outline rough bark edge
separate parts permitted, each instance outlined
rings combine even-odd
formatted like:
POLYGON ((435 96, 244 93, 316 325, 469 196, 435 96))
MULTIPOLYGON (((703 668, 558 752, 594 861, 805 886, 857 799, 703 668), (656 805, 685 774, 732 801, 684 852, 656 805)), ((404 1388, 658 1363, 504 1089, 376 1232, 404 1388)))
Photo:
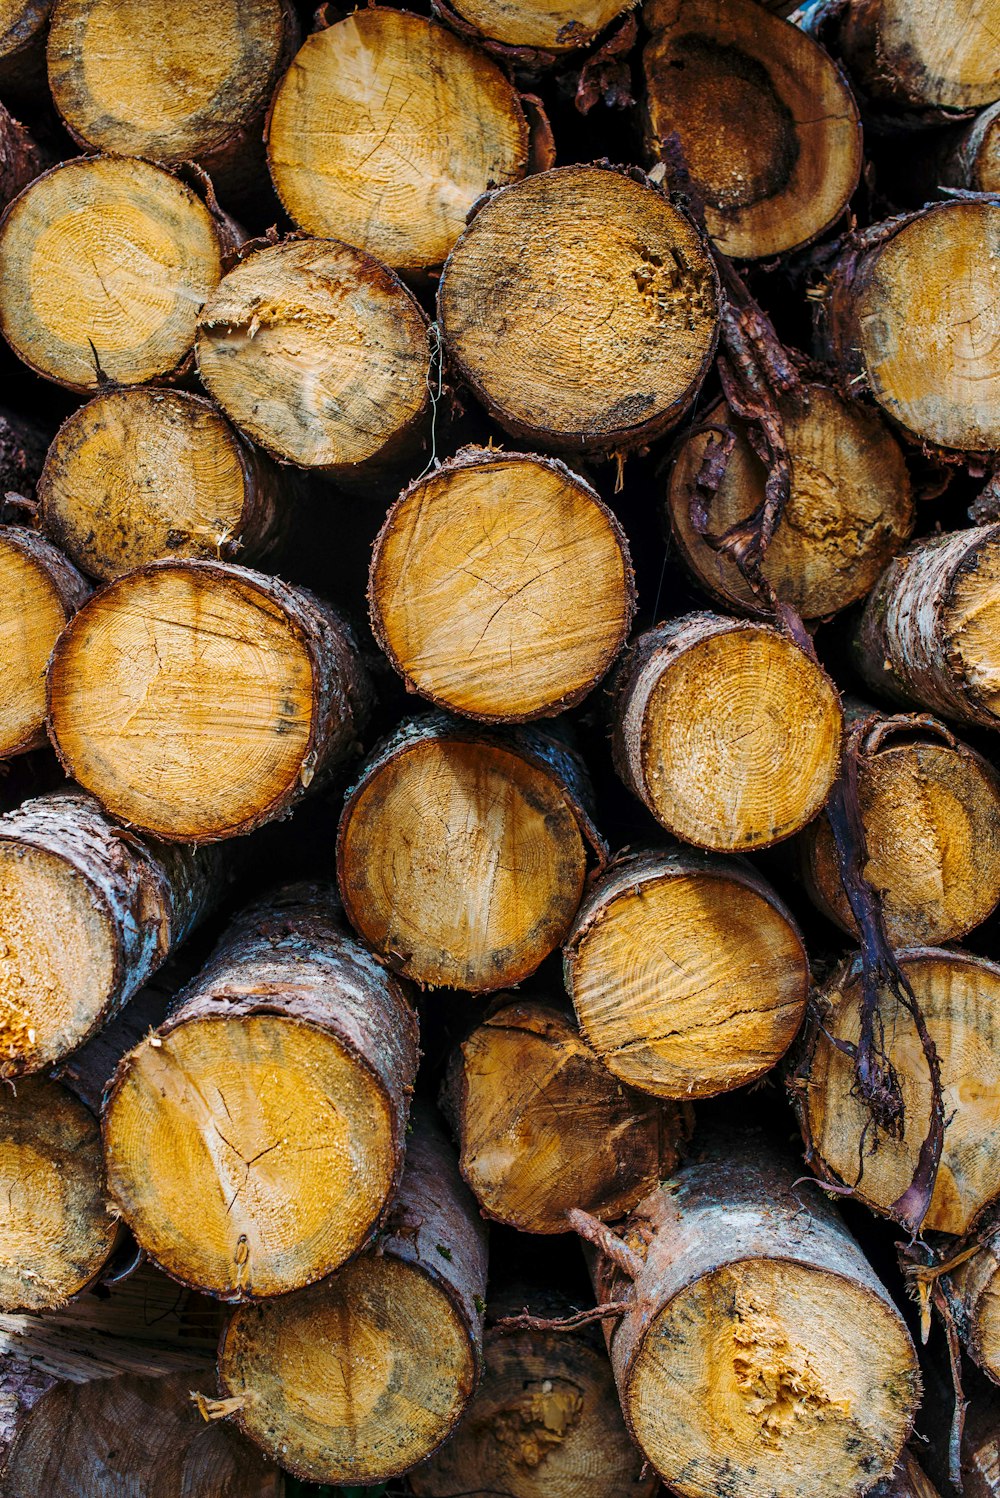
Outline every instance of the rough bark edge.
POLYGON ((38 176, 51 162, 51 156, 39 146, 25 127, 17 121, 4 106, 0 103, 0 208, 4 207, 38 176))

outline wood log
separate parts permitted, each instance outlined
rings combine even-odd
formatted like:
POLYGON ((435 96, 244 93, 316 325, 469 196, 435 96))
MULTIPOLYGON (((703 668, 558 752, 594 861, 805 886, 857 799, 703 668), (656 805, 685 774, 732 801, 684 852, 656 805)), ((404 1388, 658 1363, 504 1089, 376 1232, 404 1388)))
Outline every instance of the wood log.
POLYGON ((1000 1383, 1000 1226, 993 1211, 975 1230, 976 1252, 948 1273, 958 1310, 956 1320, 966 1352, 995 1383, 1000 1383))
POLYGON ((123 386, 178 378, 190 368, 198 312, 221 278, 223 248, 216 219, 197 195, 170 173, 145 161, 100 157, 63 162, 36 179, 9 207, 0 226, 0 329, 18 356, 36 372, 70 389, 85 392, 99 388, 104 378, 123 386))
POLYGON ((568 1230, 567 1211, 577 1207, 604 1221, 620 1217, 677 1165, 678 1151, 692 1124, 688 1109, 659 1103, 625 1086, 609 1072, 566 1015, 547 1003, 504 996, 452 1055, 441 1101, 460 1146, 460 1169, 485 1216, 525 1232, 557 1234, 568 1230))
MULTIPOLYGON (((892 946, 934 945, 961 937, 986 920, 1000 901, 1000 777, 989 762, 932 720, 894 719, 876 716, 864 740, 858 774, 858 795, 868 857, 862 873, 869 884, 880 891, 887 935, 892 946)), ((800 835, 801 873, 807 891, 819 911, 856 938, 857 928, 841 880, 831 828, 824 812, 800 835)))
POLYGON ((990 248, 1000 234, 1000 206, 988 199, 939 203, 869 230, 856 249, 847 253, 831 275, 825 300, 829 351, 856 392, 867 384, 877 402, 912 436, 954 450, 994 449, 1000 444, 1000 271, 990 248))
POLYGON ((552 61, 546 54, 561 54, 587 45, 625 9, 619 0, 581 0, 574 4, 566 0, 548 0, 544 7, 522 0, 459 0, 453 7, 449 7, 472 32, 505 48, 542 49, 533 60, 543 65, 552 61))
POLYGON ((205 969, 181 994, 167 1021, 123 1058, 104 1108, 104 1140, 108 1190, 145 1252, 174 1278, 229 1301, 275 1295, 298 1289, 338 1269, 372 1239, 400 1183, 409 1100, 418 1059, 416 1021, 403 989, 345 930, 333 887, 296 885, 248 910, 229 928, 205 969))
POLYGON ((954 0, 945 13, 921 0, 848 0, 839 22, 839 46, 852 74, 868 95, 897 110, 947 111, 977 109, 1000 97, 1000 61, 997 56, 993 9, 974 0, 954 0))
POLYGON ((956 132, 956 137, 944 154, 938 173, 940 183, 970 191, 996 194, 1000 188, 1000 100, 980 113, 964 128, 956 132))
POLYGON ((994 728, 1000 723, 1000 591, 1000 525, 990 525, 922 538, 891 562, 870 596, 854 639, 855 664, 871 690, 892 701, 924 707, 947 718, 994 728))
POLYGON ((703 236, 688 217, 643 178, 602 166, 576 165, 536 174, 497 193, 478 212, 448 257, 439 288, 438 309, 447 353, 487 410, 507 431, 552 448, 610 453, 641 445, 669 429, 686 411, 701 385, 714 352, 719 312, 718 280, 703 236))
POLYGON ((589 845, 600 857, 601 845, 589 819, 590 784, 581 760, 559 739, 534 727, 490 733, 436 713, 404 724, 374 750, 346 798, 338 836, 337 869, 346 914, 363 939, 397 971, 421 984, 485 992, 502 989, 528 977, 565 937, 583 892, 589 845))
POLYGON ((28 498, 32 496, 38 478, 42 470, 50 439, 50 432, 38 423, 0 405, 0 506, 4 495, 11 493, 28 498))
POLYGON ((487 1250, 485 1229, 460 1178, 451 1149, 428 1114, 416 1114, 400 1194, 375 1250, 326 1280, 290 1295, 237 1309, 225 1330, 219 1353, 219 1380, 224 1396, 234 1402, 236 1424, 289 1471, 305 1479, 336 1484, 374 1484, 400 1474, 433 1452, 456 1427, 480 1381, 487 1250))
POLYGON ((4 0, 0 15, 0 90, 5 98, 16 99, 19 103, 34 102, 45 90, 45 48, 47 25, 53 0, 4 0))
POLYGON ((747 863, 685 849, 639 853, 616 861, 592 886, 579 910, 564 948, 564 978, 584 1037, 608 1069, 626 1085, 660 1097, 680 1099, 710 1097, 756 1080, 781 1060, 802 1023, 809 987, 809 963, 796 922, 776 893, 747 863))
POLYGON ((0 760, 35 749, 46 743, 45 667, 57 638, 72 614, 84 603, 91 590, 89 584, 55 546, 31 530, 14 526, 0 526, 0 659, 3 663, 4 691, 0 703, 0 760))
POLYGON ((652 160, 661 159, 665 141, 678 140, 694 185, 705 206, 705 226, 725 255, 748 260, 801 248, 831 227, 844 211, 858 183, 862 160, 861 126, 857 107, 841 72, 812 37, 749 0, 651 0, 642 13, 650 38, 643 52, 647 145, 652 160))
POLYGON ((967 1413, 962 1448, 963 1498, 997 1498, 1000 1493, 1000 1401, 993 1399, 975 1399, 967 1413))
POLYGON ((149 389, 107 390, 69 416, 52 443, 38 489, 42 527, 85 572, 105 581, 159 558, 208 558, 254 562, 274 551, 288 529, 290 481, 282 481, 274 466, 237 433, 209 400, 186 392, 149 389))
POLYGON ((662 1184, 627 1219, 616 1259, 629 1264, 632 1281, 603 1252, 592 1267, 598 1301, 632 1301, 609 1336, 609 1350, 626 1421, 644 1453, 672 1489, 688 1498, 744 1498, 768 1492, 787 1498, 815 1498, 815 1494, 861 1495, 894 1470, 913 1422, 920 1386, 916 1357, 902 1318, 838 1216, 818 1192, 796 1186, 797 1171, 755 1134, 735 1137, 730 1132, 705 1142, 696 1160, 662 1184))
MULTIPOLYGON (((857 1042, 860 1029, 860 957, 850 957, 815 996, 816 1018, 806 1028, 803 1047, 790 1087, 811 1166, 825 1178, 851 1186, 854 1195, 874 1210, 886 1213, 911 1183, 930 1123, 932 1092, 927 1065, 913 1021, 892 996, 883 995, 879 1005, 886 1055, 898 1078, 905 1109, 899 1138, 873 1128, 868 1108, 855 1094, 853 1061, 827 1038, 857 1042)), ((1000 1095, 1000 1040, 996 1034, 1000 1009, 1000 966, 983 958, 947 948, 907 948, 896 954, 919 1004, 939 1060, 947 1126, 935 1188, 922 1228, 961 1235, 998 1193, 993 1124, 1000 1095)))
POLYGON ((617 679, 611 746, 619 775, 669 833, 700 847, 717 851, 744 851, 766 847, 798 831, 822 808, 837 773, 843 717, 837 692, 821 666, 793 641, 770 626, 698 612, 664 623, 639 636, 621 665, 617 679))
MULTIPOLYGON (((778 402, 791 463, 791 493, 763 559, 761 571, 779 599, 808 619, 822 619, 865 597, 890 559, 911 534, 915 519, 911 482, 901 448, 887 423, 872 408, 844 400, 829 386, 811 382, 778 402)), ((760 604, 734 563, 695 530, 691 516, 700 470, 711 442, 732 434, 734 444, 709 511, 709 537, 718 538, 753 514, 764 499, 767 471, 750 444, 743 425, 722 401, 706 412, 703 422, 679 440, 664 494, 664 511, 682 558, 697 581, 723 607, 755 612, 760 604)))
POLYGON ((431 19, 375 5, 309 36, 277 89, 268 123, 268 155, 275 188, 292 221, 309 234, 345 240, 403 273, 419 274, 440 266, 464 228, 468 211, 484 192, 524 177, 528 162, 528 126, 517 93, 503 71, 482 52, 431 19))
POLYGON ((345 620, 310 592, 234 564, 194 561, 154 563, 123 575, 96 594, 62 634, 49 666, 50 734, 69 776, 94 793, 114 816, 163 838, 203 843, 245 833, 281 815, 355 750, 370 705, 370 687, 345 620))
POLYGON ((0 102, 0 211, 49 165, 50 157, 36 142, 26 128, 15 119, 0 102))
POLYGON ((896 1470, 891 1476, 878 1484, 870 1491, 869 1498, 939 1498, 938 1490, 931 1483, 911 1451, 906 1449, 896 1470))
POLYGON ((377 640, 409 687, 439 705, 483 721, 515 721, 557 714, 581 701, 605 674, 626 640, 636 605, 628 543, 618 521, 590 485, 556 459, 470 447, 405 489, 389 513, 374 545, 369 580, 370 621, 377 640), (576 616, 565 607, 569 591, 587 599, 586 609, 576 616))

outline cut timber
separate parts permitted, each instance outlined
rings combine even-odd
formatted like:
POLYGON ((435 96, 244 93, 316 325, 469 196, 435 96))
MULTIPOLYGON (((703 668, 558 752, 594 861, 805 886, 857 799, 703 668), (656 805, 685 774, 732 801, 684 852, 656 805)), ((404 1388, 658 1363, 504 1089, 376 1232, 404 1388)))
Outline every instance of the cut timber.
POLYGON ((967 1413, 962 1449, 963 1498, 1000 1498, 1000 1400, 993 1398, 979 1398, 973 1401, 967 1413))
POLYGON ((25 128, 0 104, 0 209, 2 209, 45 169, 51 160, 48 154, 39 147, 25 128))
POLYGON ((450 255, 439 287, 439 314, 448 354, 488 410, 508 431, 555 448, 610 452, 637 446, 663 433, 681 417, 700 387, 714 350, 719 315, 718 280, 703 236, 688 217, 645 181, 613 168, 579 164, 541 173, 500 191, 480 209, 450 255))
MULTIPOLYGON (((809 620, 829 616, 866 595, 889 560, 910 535, 915 521, 910 479, 901 447, 885 421, 870 407, 844 401, 832 388, 811 382, 778 402, 791 464, 791 493, 762 563, 762 573, 780 599, 809 620)), ((703 423, 682 438, 671 468, 665 496, 665 510, 682 557, 698 582, 724 607, 753 611, 760 605, 736 565, 696 532, 691 516, 700 471, 710 444, 731 433, 735 442, 709 510, 709 536, 717 538, 749 518, 764 500, 767 470, 753 450, 742 424, 721 401, 706 413, 703 423)))
POLYGON ((618 522, 590 485, 554 458, 470 448, 409 486, 391 510, 374 544, 369 583, 371 619, 376 638, 408 685, 439 705, 483 721, 511 721, 554 715, 579 702, 598 682, 624 645, 636 605, 628 543, 618 522), (566 607, 571 595, 586 601, 578 612, 566 607))
POLYGON ((193 842, 210 841, 247 832, 279 816, 355 748, 368 710, 369 686, 347 625, 330 607, 305 590, 235 565, 202 561, 164 561, 124 574, 94 596, 61 637, 49 669, 50 732, 68 774, 96 795, 115 817, 162 837, 193 842))
POLYGON ((904 1322, 860 1250, 820 1192, 796 1185, 797 1170, 777 1157, 758 1135, 733 1136, 731 1132, 703 1146, 697 1161, 669 1179, 639 1205, 623 1229, 635 1273, 634 1285, 601 1253, 593 1267, 598 1303, 626 1298, 633 1302, 609 1336, 609 1349, 626 1421, 643 1451, 673 1491, 687 1498, 758 1498, 765 1493, 791 1498, 814 1498, 818 1494, 855 1498, 894 1470, 909 1432, 919 1395, 917 1360, 904 1322))
POLYGON ((619 671, 612 743, 616 767, 623 780, 670 833, 700 847, 718 851, 742 851, 765 847, 799 830, 822 808, 838 769, 843 714, 835 688, 821 667, 790 639, 770 626, 696 612, 660 625, 639 637, 619 671))
POLYGON ((254 252, 227 274, 202 313, 196 348, 199 371, 208 391, 241 429, 277 458, 344 477, 363 464, 366 478, 373 467, 398 462, 415 449, 427 407, 430 357, 425 316, 410 293, 390 270, 359 250, 332 240, 299 240, 254 252))
POLYGON ((854 641, 856 665, 873 691, 894 701, 921 706, 948 718, 995 728, 1000 724, 1000 524, 922 538, 891 562, 869 598, 854 641))
POLYGON ((913 436, 954 450, 994 449, 1000 444, 1000 205, 993 199, 939 203, 901 220, 869 230, 858 249, 850 252, 835 270, 828 289, 827 313, 832 352, 854 389, 865 379, 878 403, 913 436))
POLYGON ((849 0, 840 20, 839 45, 853 75, 870 96, 904 109, 936 110, 967 110, 981 107, 1000 98, 1000 57, 997 50, 996 9, 991 0, 951 0, 945 9, 928 0, 849 0))
POLYGON ((664 1098, 705 1098, 754 1081, 778 1062, 794 1039, 803 1018, 809 987, 809 965, 798 927, 773 889, 746 862, 685 850, 636 854, 617 861, 593 884, 578 913, 564 949, 565 982, 585 1038, 608 1069, 626 1085, 664 1098))
POLYGON ((52 648, 70 616, 82 605, 91 591, 88 583, 54 545, 32 531, 16 526, 0 526, 0 659, 2 663, 4 687, 0 703, 0 760, 45 745, 45 670, 52 648))
POLYGON ((274 467, 241 438, 208 400, 185 392, 148 389, 106 391, 68 417, 51 446, 38 489, 42 527, 85 572, 104 581, 160 558, 216 558, 253 562, 273 551, 288 524, 290 500, 274 467))
POLYGON ((345 240, 402 272, 417 273, 440 266, 465 226, 467 213, 484 192, 522 178, 528 163, 528 127, 517 93, 501 69, 483 53, 431 19, 374 5, 309 36, 278 88, 268 124, 268 153, 274 185, 291 219, 307 233, 345 240))
POLYGON ((451 1058, 444 1101, 460 1145, 460 1170, 486 1216, 527 1233, 560 1233, 568 1230, 567 1210, 578 1207, 603 1220, 620 1217, 677 1165, 678 1149, 691 1125, 685 1109, 656 1102, 623 1085, 608 1071, 564 1014, 543 1002, 506 1000, 472 1031, 451 1058))
POLYGON ((199 311, 222 275, 222 247, 215 219, 196 194, 166 171, 138 159, 96 158, 65 162, 37 178, 10 206, 0 226, 0 329, 20 358, 42 376, 80 392, 95 390, 104 377, 124 386, 177 377, 188 369, 199 311))
POLYGON ((459 0, 453 9, 480 36, 508 47, 540 49, 545 53, 561 53, 587 45, 626 8, 619 0, 557 0, 542 0, 541 4, 528 0, 459 0))
POLYGON ((35 104, 45 91, 45 36, 52 0, 0 0, 0 88, 4 96, 35 104))
MULTIPOLYGON (((858 794, 868 857, 862 873, 869 884, 880 891, 888 939, 893 947, 936 944, 961 937, 985 920, 1000 901, 1000 776, 984 758, 946 733, 934 733, 934 723, 902 719, 894 732, 891 719, 876 718, 864 741, 858 775, 858 794)), ((802 875, 811 899, 825 915, 856 937, 857 929, 841 881, 831 827, 824 813, 802 833, 802 875)))
POLYGON ((960 1311, 958 1322, 967 1352, 994 1382, 1000 1383, 1000 1233, 994 1212, 991 1220, 977 1227, 978 1251, 971 1257, 960 1264, 948 1274, 960 1311))
POLYGON ((727 256, 744 259, 776 255, 803 246, 828 229, 843 212, 858 183, 862 159, 861 127, 857 107, 843 76, 821 46, 794 25, 768 13, 754 0, 651 0, 642 13, 651 38, 644 49, 648 146, 655 161, 672 136, 680 145, 695 188, 705 205, 706 229, 727 256))
POLYGON ((599 846, 588 816, 589 788, 583 763, 558 739, 531 727, 493 734, 435 713, 402 726, 373 753, 346 799, 338 837, 337 867, 346 914, 365 941, 397 971, 423 984, 481 992, 500 989, 527 978, 564 939, 583 892, 589 846, 599 846))
POLYGON ((369 1242, 399 1184, 411 1087, 417 1068, 417 1023, 400 985, 345 931, 333 887, 297 885, 243 914, 229 929, 206 968, 181 995, 168 1020, 133 1049, 120 1065, 103 1114, 108 1190, 143 1250, 174 1278, 225 1299, 237 1300, 294 1291, 337 1269, 369 1242))
POLYGON ((91 796, 73 788, 39 797, 0 817, 0 1077, 40 1071, 74 1050, 123 1006, 227 890, 226 864, 221 853, 156 845, 116 826, 91 796))
MULTIPOLYGON (((860 956, 838 968, 817 998, 817 1022, 810 1026, 791 1088, 811 1165, 827 1178, 850 1185, 855 1196, 875 1210, 886 1213, 911 1183, 931 1116, 931 1085, 926 1062, 913 1021, 892 996, 880 1001, 886 1054, 898 1077, 905 1113, 902 1135, 897 1139, 873 1128, 867 1106, 854 1095, 854 1062, 826 1037, 857 1043, 860 1023, 860 956)), ((961 1235, 998 1193, 995 1120, 1000 1100, 1000 966, 977 956, 946 949, 908 948, 896 954, 917 998, 940 1062, 946 1132, 935 1187, 923 1228, 961 1235)))
POLYGON ((948 185, 973 191, 994 194, 1000 192, 1000 100, 982 112, 961 133, 946 158, 940 176, 941 181, 948 185))
POLYGON ((938 1490, 933 1486, 910 1451, 906 1450, 893 1474, 870 1490, 868 1498, 939 1498, 938 1490))
POLYGON ((340 1485, 378 1483, 403 1472, 430 1454, 452 1432, 478 1385, 482 1359, 482 1325, 486 1276, 486 1233, 447 1144, 428 1115, 418 1114, 409 1140, 403 1183, 377 1249, 323 1282, 279 1299, 240 1308, 229 1322, 219 1351, 219 1377, 224 1395, 237 1402, 235 1420, 242 1430, 290 1471, 309 1480, 340 1485))
POLYGON ((11 493, 26 497, 31 497, 43 466, 51 434, 33 421, 0 405, 0 506, 5 495, 11 493))

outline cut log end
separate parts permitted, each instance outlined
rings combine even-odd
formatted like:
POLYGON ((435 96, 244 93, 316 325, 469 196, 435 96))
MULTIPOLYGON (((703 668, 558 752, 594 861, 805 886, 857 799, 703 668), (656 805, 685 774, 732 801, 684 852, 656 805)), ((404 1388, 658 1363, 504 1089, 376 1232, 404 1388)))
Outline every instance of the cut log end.
POLYGON ((35 533, 16 527, 0 526, 0 660, 3 666, 4 689, 0 704, 0 760, 45 745, 45 669, 53 647, 72 612, 85 600, 90 588, 56 549, 35 533))
POLYGON ((1000 76, 992 9, 976 0, 955 0, 944 13, 928 0, 851 0, 842 17, 840 44, 852 72, 874 98, 924 110, 969 110, 992 103, 1000 93, 1000 76))
POLYGON ((585 46, 618 16, 624 8, 619 0, 550 0, 541 5, 525 0, 460 0, 453 9, 484 37, 511 47, 537 49, 558 54, 585 46))

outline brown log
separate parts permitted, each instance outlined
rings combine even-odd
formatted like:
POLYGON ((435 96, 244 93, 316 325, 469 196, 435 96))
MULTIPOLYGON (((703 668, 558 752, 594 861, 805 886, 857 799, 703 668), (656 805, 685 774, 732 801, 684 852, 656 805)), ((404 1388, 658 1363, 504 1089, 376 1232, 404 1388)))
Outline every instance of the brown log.
POLYGON ((636 606, 628 544, 617 520, 589 484, 556 459, 470 447, 406 489, 390 511, 374 545, 369 580, 370 618, 376 638, 409 688, 441 706, 483 721, 516 721, 554 715, 579 702, 600 680, 624 644, 636 606), (565 607, 568 592, 587 599, 586 609, 577 614, 565 607))
POLYGON ((589 782, 583 764, 562 740, 533 726, 493 732, 435 713, 406 723, 374 750, 346 799, 338 836, 337 874, 347 916, 362 938, 396 970, 422 984, 486 992, 501 989, 528 977, 564 939, 583 892, 589 848, 600 854, 602 845, 589 819, 589 782))
POLYGON ((639 446, 668 430, 692 404, 714 353, 719 308, 717 276, 702 234, 688 217, 647 182, 620 170, 591 165, 575 165, 536 174, 495 194, 478 212, 448 257, 439 288, 438 309, 447 352, 479 399, 507 431, 556 449, 609 453, 639 446))
POLYGON ((25 127, 0 103, 0 211, 49 165, 50 157, 35 141, 25 127))
POLYGON ((564 948, 564 977, 583 1035, 609 1070, 625 1084, 660 1097, 681 1099, 709 1097, 756 1080, 781 1059, 800 1028, 809 988, 809 964, 797 924, 774 890, 745 862, 678 848, 667 852, 644 852, 617 860, 592 886, 577 915, 564 948))
POLYGON ((15 99, 20 103, 35 103, 45 92, 45 40, 52 0, 5 0, 0 16, 0 90, 5 98, 15 99))
POLYGON ((997 193, 1000 188, 1000 100, 984 110, 964 128, 960 130, 945 156, 938 175, 940 183, 974 192, 997 193))
POLYGON ((904 1322, 858 1247, 821 1193, 796 1183, 796 1170, 754 1134, 734 1138, 731 1131, 704 1144, 696 1160, 659 1186, 627 1219, 617 1259, 630 1265, 633 1281, 600 1249, 592 1269, 598 1303, 625 1300, 632 1302, 608 1336, 611 1359, 627 1424, 644 1452, 672 1489, 688 1498, 778 1493, 784 1498, 861 1495, 894 1470, 911 1427, 920 1389, 916 1357, 904 1322))
POLYGON ((312 593, 234 564, 194 561, 153 563, 122 576, 97 593, 61 636, 49 668, 50 734, 68 774, 96 795, 114 816, 166 839, 203 843, 247 832, 283 814, 357 748, 370 703, 370 687, 345 620, 312 593))
POLYGON ((975 0, 955 0, 944 12, 926 0, 849 0, 840 17, 839 44, 850 69, 868 95, 898 110, 915 109, 935 112, 983 107, 1000 97, 1000 73, 992 8, 975 0))
POLYGON ((870 596, 854 640, 855 661, 869 688, 890 700, 924 707, 949 719, 995 727, 1000 723, 1000 588, 1000 525, 989 525, 923 538, 891 562, 870 596))
POLYGON ((376 1249, 316 1286, 236 1311, 224 1334, 219 1355, 219 1382, 237 1425, 288 1470, 310 1481, 364 1486, 398 1475, 433 1452, 456 1426, 478 1386, 482 1362, 482 1327, 486 1274, 486 1234, 445 1139, 430 1115, 417 1113, 408 1143, 406 1168, 396 1203, 376 1249))
POLYGON ((300 885, 288 888, 237 917, 199 977, 183 991, 168 1019, 128 1054, 119 1067, 105 1105, 103 1127, 108 1190, 144 1251, 174 1278, 224 1299, 240 1300, 294 1291, 338 1269, 372 1239, 400 1182, 409 1100, 418 1058, 416 1021, 402 988, 346 931, 333 887, 300 885))
POLYGON ((794 642, 771 626, 698 612, 659 625, 638 637, 618 670, 611 744, 618 774, 668 832, 688 842, 714 851, 744 851, 768 846, 801 829, 823 806, 838 768, 843 715, 835 688, 819 664, 794 642))

